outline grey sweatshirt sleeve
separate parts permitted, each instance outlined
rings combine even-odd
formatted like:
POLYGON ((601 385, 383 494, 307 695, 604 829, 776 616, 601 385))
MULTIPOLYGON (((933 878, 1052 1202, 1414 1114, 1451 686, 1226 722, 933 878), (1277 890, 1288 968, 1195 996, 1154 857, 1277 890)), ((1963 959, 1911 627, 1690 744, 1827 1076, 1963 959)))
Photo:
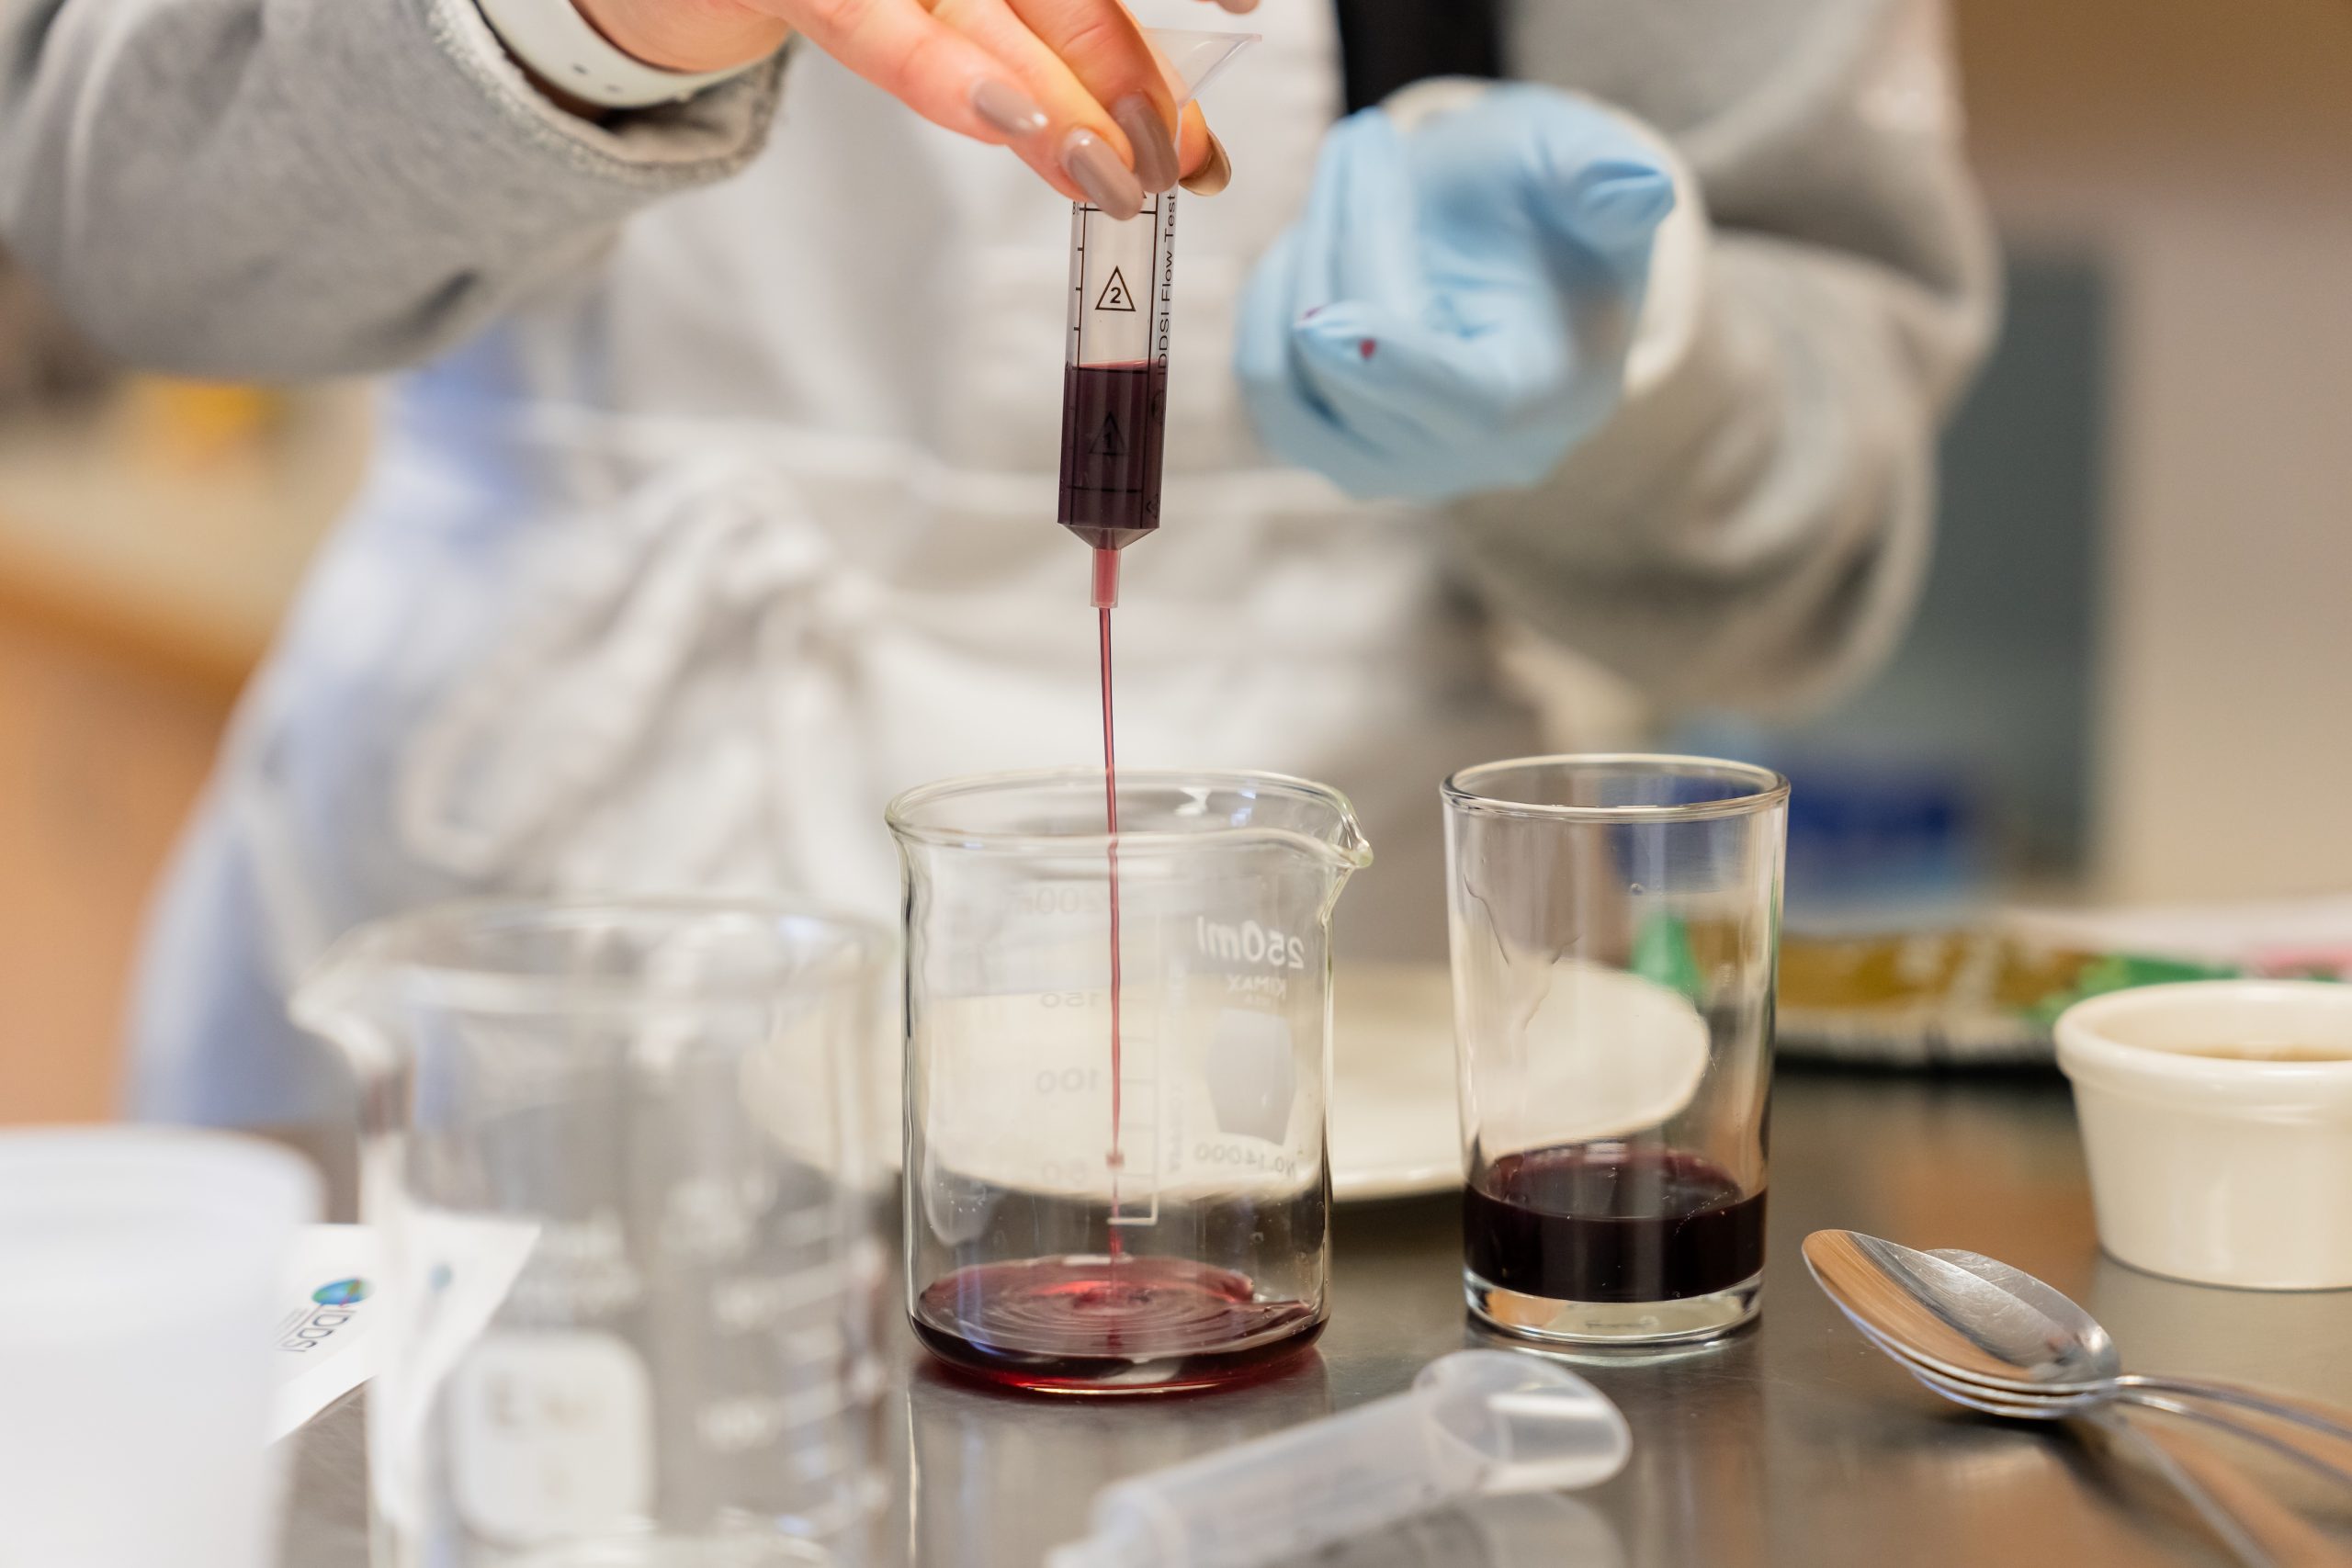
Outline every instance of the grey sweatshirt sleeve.
POLYGON ((1517 45, 1526 70, 1639 114, 1675 145, 1694 169, 1714 224, 1698 327, 1688 352, 1536 491, 1483 498, 1462 508, 1456 536, 1465 574, 1503 618, 1593 658, 1667 709, 1697 703, 1787 709, 1818 702, 1866 671, 1893 647, 1911 610, 1930 554, 1934 446, 1941 418, 1984 351, 1996 316, 1997 257, 1962 157, 1941 0, 1521 0, 1517 45))
POLYGON ((0 0, 0 239, 35 269, 85 331, 129 359, 193 374, 288 378, 360 371, 413 362, 468 333, 597 252, 630 213, 660 195, 724 177, 755 153, 773 112, 779 72, 772 66, 673 107, 595 125, 555 108, 514 67, 469 0, 0 0))

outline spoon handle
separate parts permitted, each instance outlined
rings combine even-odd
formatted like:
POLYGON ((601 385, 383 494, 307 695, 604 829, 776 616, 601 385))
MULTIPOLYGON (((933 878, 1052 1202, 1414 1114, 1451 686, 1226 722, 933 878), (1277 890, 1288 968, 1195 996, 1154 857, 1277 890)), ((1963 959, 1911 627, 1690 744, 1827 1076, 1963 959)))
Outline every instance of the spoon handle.
POLYGON ((2352 1556, 2275 1498, 2239 1468, 2199 1441, 2138 1426, 2112 1408, 2087 1418, 2139 1451, 2186 1499, 2246 1568, 2347 1568, 2352 1556))
POLYGON ((2119 1396, 2132 1404, 2206 1424, 2262 1445, 2301 1464, 2337 1485, 2352 1487, 2352 1446, 2260 1411, 2223 1402, 2126 1388, 2119 1396))
POLYGON ((2352 1443, 2352 1412, 2257 1387, 2216 1380, 2124 1373, 2115 1381, 2120 1387, 2213 1400, 2261 1412, 2281 1420, 2291 1421, 2352 1443))
POLYGON ((2174 1450, 2177 1444, 2165 1444, 2132 1423, 2119 1412, 2106 1408, 2083 1418, 2105 1431, 2115 1443, 2133 1450, 2193 1507, 2203 1522, 2245 1568, 2281 1568, 2228 1507, 2180 1461, 2174 1450))

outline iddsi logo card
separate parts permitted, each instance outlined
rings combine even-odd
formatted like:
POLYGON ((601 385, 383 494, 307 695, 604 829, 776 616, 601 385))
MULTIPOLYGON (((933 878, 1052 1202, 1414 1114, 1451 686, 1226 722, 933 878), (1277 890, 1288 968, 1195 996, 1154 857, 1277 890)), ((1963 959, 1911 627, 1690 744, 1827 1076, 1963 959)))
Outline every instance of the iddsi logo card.
POLYGON ((373 1374, 377 1367, 370 1338, 381 1312, 382 1258, 376 1233, 365 1226, 317 1225, 301 1232, 288 1267, 287 1301, 272 1338, 279 1376, 272 1438, 288 1435, 373 1374))

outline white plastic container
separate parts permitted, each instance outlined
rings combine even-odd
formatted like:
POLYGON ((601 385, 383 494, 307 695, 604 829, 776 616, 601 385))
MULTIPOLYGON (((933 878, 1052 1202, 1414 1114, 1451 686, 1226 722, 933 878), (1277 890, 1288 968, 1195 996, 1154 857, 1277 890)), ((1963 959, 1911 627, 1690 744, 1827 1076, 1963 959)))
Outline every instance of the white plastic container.
POLYGON ((225 1134, 124 1127, 0 1134, 0 1561, 50 1568, 266 1568, 277 1555, 281 1453, 265 1449, 272 1389, 271 1339, 286 1265, 300 1225, 317 1216, 319 1186, 308 1164, 281 1147, 225 1134))
POLYGON ((2268 1290, 2352 1288, 2352 987, 2313 982, 2222 980, 2147 987, 2095 998, 2066 1011, 2056 1023, 2059 1065, 2074 1084, 2102 1245, 2118 1260, 2153 1273, 2201 1283, 2268 1290))

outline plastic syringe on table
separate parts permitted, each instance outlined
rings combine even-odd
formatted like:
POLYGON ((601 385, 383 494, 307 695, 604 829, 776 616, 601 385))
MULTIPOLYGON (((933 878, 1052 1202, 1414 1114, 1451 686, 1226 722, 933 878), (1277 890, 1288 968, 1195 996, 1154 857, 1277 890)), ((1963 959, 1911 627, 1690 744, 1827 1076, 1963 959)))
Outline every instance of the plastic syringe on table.
POLYGON ((1473 1349, 1447 1356, 1423 1369, 1409 1393, 1106 1488, 1094 1502, 1090 1538, 1050 1553, 1046 1568, 1257 1568, 1420 1515, 1466 1497, 1585 1487, 1613 1477, 1631 1454, 1631 1435, 1615 1405, 1575 1373, 1524 1354, 1473 1349))
MULTIPOLYGON (((1624 1568, 1626 1555, 1622 1537, 1607 1517, 1589 1504, 1556 1492, 1475 1497, 1410 1520, 1389 1523, 1314 1551, 1308 1559, 1317 1568, 1624 1568)), ((1302 1560, 1295 1557, 1283 1568, 1292 1568, 1302 1560)))
MULTIPOLYGON (((1117 604, 1119 551, 1160 526, 1178 192, 1147 196, 1141 216, 1122 221, 1087 202, 1076 205, 1073 220, 1069 334, 1060 474, 1059 521, 1095 550, 1093 604, 1105 609, 1117 604)), ((1243 49, 1257 39, 1251 35, 1151 28, 1150 35, 1187 104, 1243 49)))

